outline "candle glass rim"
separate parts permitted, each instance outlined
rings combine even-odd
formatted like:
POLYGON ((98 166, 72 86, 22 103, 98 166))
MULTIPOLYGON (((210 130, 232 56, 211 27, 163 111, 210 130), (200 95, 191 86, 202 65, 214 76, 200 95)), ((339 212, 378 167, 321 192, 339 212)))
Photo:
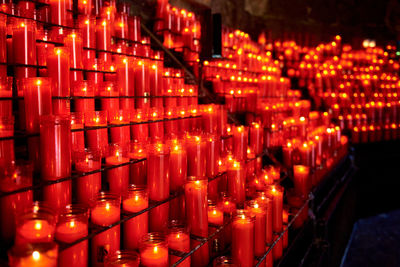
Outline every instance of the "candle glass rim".
POLYGON ((165 233, 159 232, 149 232, 142 236, 140 244, 140 250, 143 250, 151 246, 151 247, 156 246, 162 246, 167 247, 168 245, 167 239, 165 233))
POLYGON ((228 256, 219 256, 213 260, 213 267, 228 266, 233 267, 237 267, 237 265, 233 262, 233 258, 228 256))
POLYGON ((148 202, 148 190, 147 186, 143 185, 129 184, 128 187, 127 192, 122 195, 123 200, 131 199, 132 198, 137 195, 139 195, 146 199, 148 202))
POLYGON ((71 126, 71 116, 68 114, 47 114, 45 115, 41 115, 40 118, 40 126, 49 125, 60 125, 71 126))
POLYGON ((235 213, 234 214, 233 218, 234 222, 238 220, 245 220, 249 222, 253 222, 255 221, 255 217, 249 210, 243 209, 237 209, 235 213))
POLYGON ((46 221, 50 224, 55 226, 57 221, 57 212, 45 203, 43 202, 35 201, 30 206, 23 209, 16 213, 16 225, 22 225, 24 222, 32 220, 44 220, 46 221))
POLYGON ((205 176, 187 176, 186 183, 189 183, 200 182, 200 184, 207 184, 208 182, 208 178, 205 176))
POLYGON ((91 204, 91 210, 92 210, 100 204, 106 203, 110 203, 119 208, 121 203, 121 198, 119 194, 108 192, 101 191, 92 199, 91 204))
POLYGON ((10 262, 13 257, 18 258, 22 258, 32 256, 32 253, 36 251, 42 254, 43 253, 54 250, 54 258, 56 261, 58 254, 58 244, 55 242, 40 242, 38 243, 26 243, 18 245, 14 245, 8 252, 8 256, 10 260, 10 262))
POLYGON ((84 114, 84 122, 85 126, 103 126, 107 125, 108 119, 108 111, 106 110, 102 110, 98 111, 85 111, 84 114), (93 121, 94 118, 99 118, 99 122, 98 123, 94 122, 93 121))
POLYGON ((170 147, 165 143, 159 142, 155 142, 157 143, 149 143, 147 146, 147 154, 150 155, 169 155, 170 153, 170 147))
POLYGON ((89 209, 86 205, 80 204, 68 204, 62 211, 59 215, 57 224, 59 224, 67 222, 74 219, 75 220, 81 221, 87 223, 89 218, 89 209))
POLYGON ((106 266, 112 266, 122 264, 129 264, 132 260, 132 264, 134 262, 139 263, 140 261, 140 255, 136 251, 130 250, 118 250, 114 253, 106 256, 104 260, 105 267, 106 266))

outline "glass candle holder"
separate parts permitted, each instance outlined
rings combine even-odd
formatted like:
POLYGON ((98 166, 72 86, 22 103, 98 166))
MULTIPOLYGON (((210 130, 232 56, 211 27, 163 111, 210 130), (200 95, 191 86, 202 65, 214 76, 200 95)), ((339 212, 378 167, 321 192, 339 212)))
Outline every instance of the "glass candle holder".
POLYGON ((183 189, 186 181, 187 173, 187 155, 185 145, 182 140, 177 139, 169 140, 170 152, 170 191, 174 192, 183 189))
POLYGON ((310 191, 311 182, 310 177, 310 169, 308 166, 300 165, 294 165, 293 168, 293 173, 294 181, 293 179, 295 191, 304 198, 307 198, 310 191))
POLYGON ((20 267, 25 266, 36 267, 40 267, 44 266, 49 267, 57 267, 58 251, 58 245, 54 242, 44 242, 46 243, 28 244, 20 245, 16 245, 8 252, 9 264, 10 267, 20 267))
POLYGON ((166 238, 162 233, 153 232, 149 233, 143 237, 141 242, 140 251, 141 265, 147 267, 159 266, 160 267, 167 267, 169 263, 168 244, 166 238))
MULTIPOLYGON (((160 143, 148 145, 147 166, 147 182, 149 193, 149 199, 153 201, 161 201, 166 199, 169 197, 170 189, 169 191, 170 183, 170 151, 168 146, 160 143)), ((155 230, 161 231, 166 229, 168 221, 169 211, 169 204, 168 202, 154 208, 150 212, 150 231, 155 230)))
POLYGON ((20 88, 23 88, 24 96, 26 129, 28 133, 38 133, 40 128, 40 121, 39 119, 41 115, 47 115, 52 114, 52 101, 51 82, 50 78, 34 77, 36 78, 31 78, 21 79, 19 82, 20 88))
MULTIPOLYGON (((90 48, 96 48, 96 30, 95 32, 96 21, 95 17, 88 15, 84 16, 80 16, 78 17, 78 21, 79 29, 81 29, 82 38, 83 42, 83 47, 90 48)), ((95 62, 94 63, 94 59, 96 56, 96 51, 90 50, 83 50, 83 64, 86 69, 90 68, 95 62)))
POLYGON ((109 113, 110 118, 109 119, 110 124, 113 125, 122 125, 117 127, 114 127, 110 128, 110 132, 111 142, 113 143, 117 143, 122 145, 126 144, 130 142, 130 125, 121 126, 125 124, 129 124, 130 120, 130 114, 131 114, 130 110, 113 110, 115 111, 109 113))
MULTIPOLYGON (((135 86, 134 79, 134 71, 132 58, 124 57, 118 60, 117 64, 117 68, 116 72, 119 89, 119 96, 134 96, 135 94, 134 90, 135 86)), ((123 98, 119 100, 120 102, 120 108, 128 110, 134 108, 134 98, 123 98)))
MULTIPOLYGON (((5 73, 0 79, 0 116, 12 116, 12 100, 1 99, 3 98, 11 98, 12 96, 12 87, 13 77, 6 77, 7 73, 5 73)), ((0 53, 0 63, 1 61, 1 51, 0 53)), ((1 24, 0 26, 0 34, 1 32, 1 24)), ((0 67, 0 75, 1 73, 1 65, 0 67)), ((0 38, 0 44, 1 42, 1 36, 0 38)), ((0 45, 0 50, 1 48, 1 43, 0 45)))
POLYGON ((250 134, 249 143, 250 147, 253 152, 257 155, 262 153, 263 149, 263 130, 260 124, 258 123, 252 123, 251 127, 249 129, 249 136, 250 134))
MULTIPOLYGON (((2 219, 0 222, 0 236, 5 242, 10 244, 15 235, 15 215, 31 205, 33 198, 32 190, 22 192, 17 193, 0 198, 0 215, 2 219)), ((2 167, 0 183, 0 192, 8 192, 17 190, 21 188, 27 187, 32 185, 32 180, 33 164, 28 162, 24 163, 19 163, 14 166, 2 167)))
POLYGON ((67 25, 67 1, 65 0, 50 0, 49 2, 50 6, 51 18, 51 23, 58 25, 67 25))
MULTIPOLYGON (((142 160, 142 161, 132 164, 130 164, 130 182, 131 184, 140 185, 146 185, 147 183, 147 160, 142 160)), ((147 152, 147 144, 142 143, 134 141, 129 144, 129 151, 128 155, 130 159, 137 160, 146 158, 147 152)))
POLYGON ((117 97, 119 96, 119 92, 117 87, 116 87, 115 83, 111 82, 104 82, 100 85, 99 90, 99 95, 102 97, 100 103, 101 101, 101 109, 105 111, 108 111, 108 113, 113 114, 113 112, 117 111, 120 109, 119 104, 119 100, 117 97))
POLYGON ((104 63, 110 63, 111 61, 111 54, 108 52, 111 51, 111 22, 104 18, 98 18, 96 22, 96 48, 99 50, 103 50, 103 51, 99 53, 99 58, 101 58, 102 59, 104 63))
POLYGON ((255 199, 259 204, 260 202, 260 207, 264 209, 266 213, 266 229, 265 234, 266 232, 265 239, 267 244, 271 245, 273 241, 273 217, 272 202, 272 198, 271 198, 264 192, 258 192, 255 199))
POLYGON ((74 107, 76 112, 84 113, 85 112, 94 111, 95 109, 95 102, 94 98, 90 98, 90 97, 94 97, 94 88, 93 90, 94 85, 91 82, 87 81, 81 81, 72 83, 72 88, 71 93, 73 96, 80 97, 86 97, 84 98, 75 98, 74 101, 74 107))
MULTIPOLYGON (((82 38, 80 33, 74 30, 64 38, 64 42, 66 47, 68 48, 70 56, 70 67, 76 69, 82 69, 83 67, 83 60, 82 62, 83 56, 82 57, 83 47, 83 43, 82 38)), ((70 83, 75 82, 82 81, 83 79, 83 74, 82 70, 74 70, 70 72, 70 83)))
POLYGON ((202 113, 202 122, 204 129, 205 132, 210 133, 217 133, 218 127, 218 113, 217 106, 213 104, 209 105, 206 105, 203 110, 202 113))
POLYGON ((135 96, 139 96, 143 98, 136 98, 135 101, 135 107, 141 109, 150 107, 150 99, 147 97, 150 96, 150 90, 149 67, 149 62, 145 59, 139 59, 134 66, 134 70, 135 76, 134 75, 135 84, 135 96))
POLYGON ((208 135, 207 138, 207 162, 206 167, 207 165, 206 172, 206 176, 208 177, 212 177, 216 176, 219 172, 219 167, 218 162, 220 158, 220 137, 216 135, 208 135))
POLYGON ((51 242, 54 240, 54 236, 57 217, 55 212, 50 208, 39 202, 35 202, 30 206, 16 214, 16 230, 15 245, 30 244, 45 242, 51 242))
MULTIPOLYGON (((113 168, 106 171, 107 180, 109 185, 110 192, 118 194, 122 194, 127 190, 129 182, 129 165, 125 165, 119 167, 113 168)), ((110 144, 108 155, 105 160, 107 166, 113 166, 128 163, 129 159, 127 153, 127 148, 123 146, 116 144, 110 144)))
POLYGON ((232 254, 234 263, 244 267, 249 267, 253 266, 255 251, 254 252, 255 234, 255 218, 248 212, 244 210, 237 210, 237 213, 232 223, 232 254))
POLYGON ((178 136, 179 134, 178 120, 175 119, 178 117, 177 110, 175 107, 167 107, 165 108, 164 109, 164 117, 165 121, 163 122, 164 124, 165 137, 167 137, 178 136))
POLYGON ((164 119, 164 115, 163 108, 154 107, 149 110, 149 116, 151 121, 149 124, 149 131, 150 137, 152 142, 158 142, 163 140, 164 138, 164 125, 163 121, 159 121, 164 119))
POLYGON ((149 124, 145 123, 148 119, 148 114, 147 110, 139 109, 137 109, 132 112, 131 119, 131 123, 133 123, 131 126, 131 130, 132 140, 135 141, 143 143, 147 143, 149 139, 149 124))
MULTIPOLYGON (((190 238, 188 230, 183 223, 179 221, 173 220, 168 227, 168 231, 167 240, 169 248, 177 251, 186 253, 190 252, 190 238)), ((180 260, 180 256, 170 255, 169 265, 173 264, 180 260)), ((186 258, 180 265, 186 267, 190 267, 191 261, 191 257, 186 258)))
POLYGON ((138 253, 134 251, 128 250, 119 250, 113 254, 109 255, 105 258, 104 265, 104 267, 119 267, 117 266, 124 267, 139 267, 140 259, 140 257, 138 253))
MULTIPOLYGON (((71 118, 71 130, 78 130, 80 131, 75 131, 71 133, 71 137, 72 149, 71 147, 72 152, 84 150, 85 146, 84 133, 83 128, 84 130, 84 114, 82 113, 74 112, 70 114, 71 118)), ((72 154, 73 159, 74 161, 74 154, 72 154)))
POLYGON ((243 126, 234 126, 233 129, 233 153, 234 157, 238 160, 246 160, 247 156, 248 136, 248 128, 243 126))
MULTIPOLYGON (((34 21, 26 19, 15 19, 12 35, 12 45, 13 57, 14 63, 26 65, 36 65, 36 24, 34 21)), ((36 69, 31 67, 15 67, 15 78, 25 78, 32 77, 36 76, 36 69)))
POLYGON ((207 150, 207 145, 206 140, 203 136, 199 135, 186 135, 186 146, 188 158, 188 175, 191 176, 203 177, 206 176, 206 170, 207 162, 206 158, 207 150))
POLYGON ((228 193, 233 199, 237 204, 243 204, 245 200, 245 187, 246 175, 246 171, 242 163, 237 161, 233 161, 228 168, 227 172, 228 188, 228 193))
MULTIPOLYGON (((119 195, 110 193, 100 192, 92 202, 91 213, 91 222, 95 225, 103 227, 108 226, 120 220, 120 208, 121 200, 119 195)), ((115 253, 120 247, 120 225, 117 225, 101 233, 92 238, 91 243, 91 258, 92 266, 103 267, 105 256, 115 253)))
MULTIPOLYGON (((48 74, 52 81, 52 96, 62 97, 66 97, 70 96, 70 77, 69 79, 70 71, 70 56, 69 52, 67 48, 58 47, 53 50, 49 50, 48 53, 47 60, 48 74)), ((63 99, 52 99, 53 107, 53 114, 64 114, 69 113, 70 109, 70 105, 69 100, 63 99)))
MULTIPOLYGON (((94 128, 86 131, 86 138, 88 147, 92 150, 99 150, 103 158, 107 154, 108 142, 108 133, 107 128, 97 128, 99 129, 94 128)), ((107 126, 107 111, 91 111, 89 112, 85 112, 85 117, 84 121, 85 123, 85 127, 102 127, 107 126)))
MULTIPOLYGON (((76 205, 68 205, 64 211, 59 215, 57 224, 55 232, 55 238, 59 241, 65 243, 71 243, 75 241, 88 235, 88 210, 82 206, 76 205)), ((88 263, 88 241, 86 240, 64 250, 59 253, 58 262, 58 266, 68 266, 72 264, 74 266, 85 267, 88 263)))
POLYGON ((255 219, 255 237, 254 252, 256 256, 263 256, 266 250, 265 243, 266 245, 266 216, 267 216, 265 207, 262 207, 262 201, 258 202, 257 200, 253 200, 246 202, 246 209, 255 219))
POLYGON ((283 224, 282 220, 283 200, 283 196, 284 190, 281 186, 275 185, 273 185, 268 188, 267 189, 267 195, 272 198, 272 214, 273 222, 272 220, 273 231, 276 233, 280 233, 282 230, 283 224))
MULTIPOLYGON (((76 191, 77 201, 82 204, 89 206, 93 198, 100 192, 101 188, 101 172, 91 174, 80 177, 76 180, 76 191)), ((84 173, 93 171, 101 169, 101 154, 99 150, 84 149, 84 150, 77 151, 74 153, 75 163, 75 168, 78 173, 84 173)))
MULTIPOLYGON (((209 182, 202 177, 189 176, 187 179, 187 182, 185 186, 185 197, 186 215, 188 226, 192 234, 202 237, 208 237, 208 226, 207 193, 207 183, 209 182)), ((197 252, 192 255, 192 261, 200 265, 207 264, 209 260, 209 255, 208 244, 204 244, 197 252)), ((198 241, 192 240, 192 246, 198 245, 198 241)))
MULTIPOLYGON (((124 248, 132 250, 138 249, 140 245, 140 241, 148 232, 148 211, 141 214, 132 218, 125 222, 123 226, 124 232, 124 248)), ((139 212, 147 208, 149 202, 147 189, 143 186, 137 186, 130 183, 127 193, 123 197, 122 205, 124 213, 128 214, 135 213, 139 212)))
MULTIPOLYGON (((72 162, 71 151, 71 123, 69 115, 46 115, 40 117, 40 143, 41 165, 41 175, 44 180, 56 180, 62 178, 69 177, 71 174, 71 166, 72 162)), ((46 186, 43 190, 44 200, 57 210, 60 209, 71 202, 71 180, 70 180, 46 186)))
MULTIPOLYGON (((217 229, 223 225, 224 221, 224 213, 220 206, 216 205, 216 203, 209 199, 208 202, 208 215, 209 231, 210 233, 214 233, 217 229)), ((215 253, 215 252, 219 252, 223 250, 225 248, 224 233, 225 231, 218 233, 213 239, 211 245, 212 243, 211 251, 215 253)))

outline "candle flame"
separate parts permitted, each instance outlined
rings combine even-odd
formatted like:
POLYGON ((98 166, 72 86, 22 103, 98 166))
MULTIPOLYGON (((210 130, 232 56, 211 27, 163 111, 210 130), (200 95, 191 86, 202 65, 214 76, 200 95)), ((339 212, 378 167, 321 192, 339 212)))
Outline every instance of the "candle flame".
POLYGON ((135 197, 135 198, 136 203, 139 199, 139 196, 137 194, 135 197))
POLYGON ((255 203, 254 206, 254 208, 259 208, 259 207, 258 203, 255 203))
POLYGON ((87 24, 89 24, 89 20, 85 20, 85 24, 89 25, 87 24))
POLYGON ((57 55, 60 55, 61 53, 61 49, 57 49, 56 52, 57 55))
POLYGON ((70 228, 74 228, 75 226, 75 221, 71 221, 69 224, 69 226, 70 228))
POLYGON ((40 230, 42 228, 42 224, 39 222, 37 222, 34 227, 36 230, 40 230))
POLYGON ((176 236, 177 240, 178 239, 180 238, 180 234, 178 233, 176 236))
POLYGON ((38 79, 36 82, 36 85, 39 86, 41 85, 41 80, 38 79))
POLYGON ((85 160, 86 162, 87 164, 89 162, 89 158, 87 156, 85 160))
POLYGON ((40 253, 37 251, 33 251, 32 256, 35 261, 38 261, 40 258, 40 253))
POLYGON ((179 146, 177 144, 174 148, 175 151, 178 151, 179 150, 179 146))
POLYGON ((110 204, 108 203, 107 202, 105 208, 108 212, 110 209, 110 204))
POLYGON ((117 156, 115 157, 119 157, 120 155, 119 151, 117 150, 115 155, 117 156))
POLYGON ((74 33, 72 34, 71 35, 72 38, 76 38, 76 34, 74 33))
POLYGON ((154 253, 158 253, 158 247, 156 245, 153 250, 154 250, 154 253))
MULTIPOLYGON (((102 23, 103 26, 106 26, 107 22, 104 20, 102 23)), ((108 13, 109 13, 109 12, 108 11, 108 13)))
POLYGON ((156 70, 157 69, 157 65, 153 64, 152 67, 153 70, 156 70))

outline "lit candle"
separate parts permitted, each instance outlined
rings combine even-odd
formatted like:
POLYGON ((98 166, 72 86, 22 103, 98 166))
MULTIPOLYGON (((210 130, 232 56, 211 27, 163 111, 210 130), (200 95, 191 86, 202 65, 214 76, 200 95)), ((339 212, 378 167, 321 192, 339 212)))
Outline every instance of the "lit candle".
MULTIPOLYGON (((58 47, 53 50, 49 50, 47 60, 48 74, 52 81, 52 96, 65 97, 70 96, 70 80, 69 76, 70 70, 70 64, 69 53, 67 48, 58 47)), ((53 114, 64 114, 69 113, 70 109, 70 105, 69 100, 61 99, 56 99, 52 101, 53 103, 53 114)))
POLYGON ((144 98, 139 98, 135 99, 135 107, 143 109, 144 108, 149 108, 150 106, 150 102, 148 98, 146 98, 150 95, 149 74, 149 64, 146 60, 142 59, 139 59, 134 66, 134 70, 135 74, 134 78, 135 82, 135 96, 140 96, 144 98))
POLYGON ((96 26, 96 48, 99 50, 104 50, 101 52, 99 52, 99 58, 101 58, 106 65, 111 62, 111 54, 107 51, 111 51, 111 21, 107 21, 107 19, 103 19, 99 18, 101 19, 97 19, 96 26), (108 52, 103 52, 106 51, 108 52))
POLYGON ((23 210, 20 210, 20 213, 16 214, 16 233, 15 244, 18 245, 29 243, 34 243, 49 242, 53 241, 54 237, 55 228, 56 222, 56 216, 53 210, 47 207, 40 203, 37 202, 23 210))
MULTIPOLYGON (((169 227, 168 232, 167 239, 168 243, 168 247, 177 251, 186 253, 190 252, 190 237, 184 225, 180 225, 178 221, 172 221, 172 225, 169 227)), ((191 263, 191 258, 190 256, 186 259, 180 264, 178 265, 185 267, 190 267, 191 263)), ((171 265, 175 263, 179 260, 180 260, 180 257, 172 255, 171 254, 169 264, 171 265)))
MULTIPOLYGON (((36 25, 34 21, 30 20, 18 19, 14 25, 12 33, 12 45, 13 57, 14 63, 28 65, 36 65, 36 25)), ((15 67, 15 78, 25 78, 32 77, 36 76, 36 69, 31 67, 15 67)))
MULTIPOLYGON (((93 203, 91 210, 91 220, 93 224, 104 227, 113 224, 120 220, 120 197, 114 194, 101 192, 97 196, 93 203)), ((105 256, 115 253, 120 247, 120 225, 117 225, 99 234, 92 238, 91 243, 91 260, 92 266, 103 267, 104 261, 105 256)))
POLYGON ((288 167, 292 166, 293 148, 292 143, 288 141, 286 145, 282 147, 283 157, 283 163, 288 167))
MULTIPOLYGON (((76 31, 72 31, 72 33, 68 35, 64 38, 65 46, 68 48, 70 56, 70 67, 73 68, 78 69, 82 69, 83 67, 82 57, 83 47, 81 35, 77 32, 76 31)), ((83 79, 83 74, 81 70, 78 71, 76 70, 70 72, 70 83, 80 81, 84 80, 83 79)))
MULTIPOLYGON (((168 146, 160 143, 149 145, 148 149, 147 164, 147 182, 149 193, 149 199, 155 201, 161 201, 166 199, 169 197, 170 189, 170 151, 168 146)), ((167 225, 169 210, 169 204, 168 202, 150 210, 150 231, 156 230, 157 231, 161 231, 166 229, 167 225)))
MULTIPOLYGON (((210 234, 215 232, 219 227, 223 225, 224 221, 224 213, 222 209, 217 205, 210 200, 209 199, 208 208, 208 214, 209 232, 210 234)), ((226 243, 225 245, 224 234, 228 233, 226 228, 225 227, 224 231, 220 232, 216 235, 214 237, 212 242, 210 242, 211 247, 211 251, 216 252, 223 251, 224 248, 225 250, 226 243)))
POLYGON ((60 25, 67 25, 67 1, 65 0, 51 0, 50 2, 49 0, 51 16, 51 21, 53 24, 60 25))
POLYGON ((30 244, 18 245, 14 246, 8 253, 10 267, 57 267, 58 248, 57 244, 53 242, 45 242, 47 243, 33 244, 35 245, 30 244))
POLYGON ((137 109, 136 108, 131 116, 131 123, 133 123, 131 126, 131 130, 132 140, 138 142, 145 143, 148 141, 149 137, 149 127, 148 123, 142 123, 147 121, 148 119, 148 115, 147 110, 137 109))
MULTIPOLYGON (((46 115, 41 117, 40 128, 40 139, 41 171, 41 175, 44 180, 55 180, 68 177, 71 175, 72 154, 71 147, 71 123, 69 115, 46 115)), ((71 202, 72 193, 71 190, 71 180, 66 181, 46 186, 43 191, 44 199, 49 205, 58 211, 71 202)))
MULTIPOLYGON (((76 186, 77 198, 78 202, 89 206, 90 202, 97 194, 101 189, 101 172, 88 175, 78 178, 76 182, 76 186)), ((101 168, 101 155, 99 150, 94 150, 85 149, 87 150, 79 151, 75 152, 75 168, 78 173, 90 172, 101 168)))
POLYGON ((310 169, 308 166, 300 165, 294 165, 293 167, 294 181, 294 187, 296 192, 304 198, 307 198, 310 191, 310 169))
POLYGON ((206 174, 206 156, 207 148, 206 139, 199 135, 195 135, 191 136, 186 136, 186 145, 188 160, 188 175, 191 176, 204 177, 206 174))
POLYGON ((263 147, 263 129, 262 129, 260 124, 256 123, 252 123, 252 124, 249 131, 250 131, 250 135, 249 144, 251 148, 252 151, 257 155, 262 153, 263 147))
MULTIPOLYGON (((129 165, 122 166, 110 169, 106 172, 108 184, 109 184, 110 192, 118 194, 122 194, 128 190, 129 178, 129 165)), ((121 146, 117 144, 111 144, 109 148, 109 156, 105 158, 106 165, 111 166, 119 165, 125 163, 129 162, 129 158, 125 156, 127 156, 127 151, 121 146)))
MULTIPOLYGON (((124 236, 124 248, 132 250, 139 248, 141 238, 147 234, 148 230, 148 211, 125 222, 123 226, 124 236)), ((126 195, 124 197, 122 204, 124 213, 128 214, 133 213, 140 212, 148 207, 148 198, 147 189, 144 187, 136 186, 131 184, 126 195)))
MULTIPOLYGON (((207 180, 201 180, 201 177, 197 177, 189 176, 187 182, 185 186, 185 201, 187 220, 188 226, 192 234, 202 237, 208 237, 208 221, 207 198, 207 180)), ((193 254, 192 258, 193 262, 202 266, 207 264, 209 260, 208 249, 208 244, 204 244, 196 253, 193 254)), ((198 242, 192 240, 192 246, 198 245, 198 242)))
MULTIPOLYGON (((62 212, 58 219, 55 234, 55 238, 59 241, 66 243, 71 243, 88 235, 88 213, 87 209, 77 205, 68 205, 66 210, 62 212)), ((58 265, 63 267, 73 265, 71 266, 84 267, 88 265, 88 241, 86 240, 75 245, 60 252, 58 260, 58 265)))
MULTIPOLYGON (((1 170, 5 170, 9 168, 14 165, 15 161, 14 144, 14 140, 10 139, 11 140, 1 140, 0 143, 0 168, 1 170)), ((0 137, 12 137, 14 134, 14 117, 10 115, 10 116, 0 117, 0 137)), ((35 138, 36 142, 37 138, 35 138)))
POLYGON ((248 136, 248 128, 243 126, 234 126, 233 129, 233 154, 237 160, 246 160, 247 156, 248 136))
POLYGON ((218 128, 218 113, 215 105, 212 104, 210 105, 205 106, 204 110, 202 113, 202 119, 204 130, 207 133, 216 133, 218 128))
POLYGON ((149 131, 152 143, 153 142, 158 142, 163 140, 164 138, 164 125, 162 121, 158 121, 163 119, 163 108, 161 108, 155 107, 150 109, 149 113, 151 122, 149 124, 149 131))
POLYGON ((170 141, 170 146, 171 150, 170 155, 170 173, 171 177, 170 182, 170 190, 173 192, 183 189, 184 185, 186 181, 187 173, 187 154, 185 148, 184 143, 180 140, 175 139, 170 141))
MULTIPOLYGON (((11 98, 12 96, 12 89, 13 77, 7 77, 6 78, 7 74, 6 71, 2 78, 0 78, 0 116, 12 116, 12 100, 7 100, 2 98, 11 98)), ((1 48, 1 36, 0 38, 0 50, 1 48)), ((1 73, 1 68, 2 68, 1 64, 0 65, 0 75, 1 73)), ((0 63, 1 63, 1 51, 0 53, 0 63)), ((1 24, 0 26, 0 35, 1 33, 1 24)))
MULTIPOLYGON (((119 59, 116 72, 119 89, 119 96, 134 96, 134 90, 135 86, 134 79, 134 71, 133 64, 132 60, 126 57, 122 57, 124 58, 119 59)), ((120 102, 120 108, 128 110, 134 107, 134 98, 123 98, 119 100, 120 102)))
POLYGON ((234 262, 240 266, 246 267, 250 267, 254 265, 254 254, 255 232, 255 223, 254 216, 252 216, 247 212, 243 210, 238 210, 233 222, 232 223, 232 254, 234 262))
MULTIPOLYGON (((149 69, 150 96, 162 96, 163 92, 163 87, 164 83, 162 81, 163 66, 163 62, 161 59, 161 55, 157 55, 158 59, 154 60, 151 65, 149 69)), ((151 99, 151 106, 155 107, 159 107, 163 106, 163 99, 161 98, 153 98, 155 99, 151 99)))
POLYGON ((265 207, 262 207, 262 201, 258 202, 257 200, 253 200, 246 203, 247 209, 251 215, 255 217, 255 237, 254 252, 256 256, 261 256, 265 253, 266 235, 266 216, 267 216, 265 207))
MULTIPOLYGON (((129 125, 124 126, 114 127, 110 128, 110 132, 111 142, 113 143, 117 143, 123 145, 129 143, 130 139, 130 129, 129 125)), ((111 113, 109 113, 110 117, 109 121, 111 125, 115 125, 128 124, 130 120, 130 113, 132 113, 128 110, 115 110, 111 113)))
POLYGON ((215 135, 211 136, 212 135, 208 136, 206 140, 207 142, 207 158, 206 163, 207 161, 206 170, 206 176, 208 177, 212 177, 218 174, 219 170, 218 169, 219 167, 218 162, 220 158, 220 137, 215 135))
MULTIPOLYGON (((96 23, 96 19, 93 17, 89 15, 85 16, 81 16, 78 18, 79 28, 81 30, 83 43, 83 47, 90 48, 96 48, 96 33, 95 29, 96 23)), ((93 66, 94 62, 95 64, 96 51, 87 49, 83 50, 83 62, 84 68, 88 69, 93 66)), ((83 0, 86 1, 88 0, 83 0)), ((83 1, 78 1, 81 2, 83 1)))
POLYGON ((142 240, 140 251, 141 262, 141 266, 148 267, 167 267, 169 263, 168 244, 164 235, 160 233, 153 232, 147 234, 142 240))
POLYGON ((220 210, 220 208, 214 205, 209 205, 208 210, 208 223, 209 223, 216 226, 221 226, 223 225, 224 215, 222 210, 220 210))
MULTIPOLYGON (((147 160, 142 160, 142 161, 132 164, 130 164, 130 183, 137 185, 146 185, 147 183, 147 160)), ((147 151, 146 149, 146 145, 142 143, 134 141, 130 143, 130 147, 128 155, 129 155, 130 159, 139 160, 137 159, 142 159, 146 158, 147 151)))
POLYGON ((228 185, 228 192, 229 194, 234 200, 237 204, 244 203, 245 199, 245 191, 246 173, 244 167, 240 162, 234 161, 229 167, 227 171, 228 185))
POLYGON ((256 200, 260 203, 261 203, 261 207, 265 210, 266 214, 266 232, 265 230, 266 236, 266 243, 270 245, 273 243, 273 215, 272 204, 272 200, 270 197, 269 198, 265 192, 258 192, 256 200))
MULTIPOLYGON (((72 90, 72 94, 73 96, 82 97, 94 97, 94 86, 91 82, 87 81, 80 81, 82 82, 77 82, 73 83, 72 90)), ((75 107, 75 111, 83 113, 89 111, 94 111, 95 109, 95 102, 94 98, 75 98, 74 101, 75 107)))
MULTIPOLYGON (((71 150, 72 152, 84 150, 85 146, 84 137, 84 132, 83 130, 84 126, 83 122, 84 116, 83 118, 83 113, 72 112, 70 115, 71 115, 71 130, 78 130, 80 131, 75 131, 71 133, 71 138, 72 138, 71 142, 72 146, 71 150)), ((71 156, 74 157, 74 155, 71 156)))
MULTIPOLYGON (((100 128, 98 129, 91 129, 86 131, 86 138, 88 147, 92 150, 99 150, 103 158, 107 154, 108 142, 108 133, 107 128, 100 128)), ((85 118, 84 122, 86 127, 102 127, 107 126, 107 111, 89 111, 85 113, 85 118)))
POLYGON ((99 88, 100 92, 99 91, 101 98, 101 110, 109 111, 107 112, 111 114, 120 109, 119 106, 119 98, 118 100, 119 93, 118 89, 113 82, 103 82, 99 88))
POLYGON ((282 230, 282 220, 283 200, 283 188, 277 185, 272 185, 267 189, 267 193, 272 199, 272 213, 273 221, 272 223, 273 227, 273 231, 276 233, 280 233, 282 230))

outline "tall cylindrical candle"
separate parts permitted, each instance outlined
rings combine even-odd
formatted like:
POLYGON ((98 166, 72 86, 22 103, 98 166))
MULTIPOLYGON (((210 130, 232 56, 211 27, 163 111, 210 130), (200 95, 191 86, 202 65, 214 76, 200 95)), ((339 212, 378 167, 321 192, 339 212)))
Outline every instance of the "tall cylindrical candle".
POLYGON ((168 246, 168 242, 167 244, 166 238, 162 233, 152 232, 143 237, 141 244, 140 251, 141 262, 141 266, 146 267, 167 267, 169 263, 168 246))
POLYGON ((255 221, 253 216, 252 216, 247 212, 243 210, 238 210, 236 215, 232 224, 232 254, 234 262, 240 266, 247 267, 253 266, 254 260, 255 221))

